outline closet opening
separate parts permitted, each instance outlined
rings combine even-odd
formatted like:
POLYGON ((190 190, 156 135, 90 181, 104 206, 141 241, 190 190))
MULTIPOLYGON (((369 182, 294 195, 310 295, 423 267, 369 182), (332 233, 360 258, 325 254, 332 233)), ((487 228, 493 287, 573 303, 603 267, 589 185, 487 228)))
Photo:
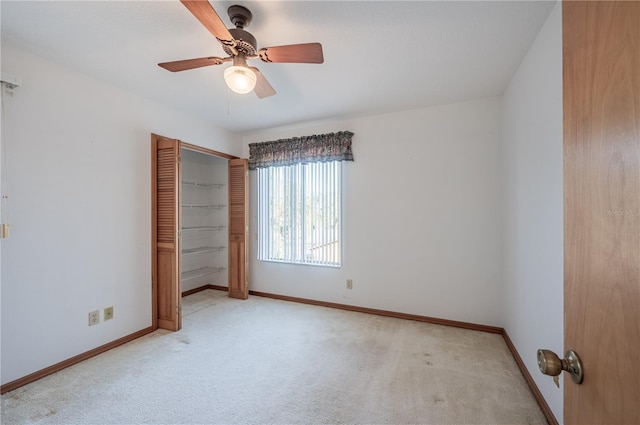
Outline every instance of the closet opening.
POLYGON ((247 160, 175 140, 152 134, 152 316, 154 329, 180 330, 182 323, 182 297, 205 289, 227 290, 230 297, 244 299, 248 298, 247 269, 247 185, 248 165, 247 160))
POLYGON ((181 294, 184 296, 206 287, 218 289, 228 290, 228 159, 181 148, 182 177, 181 181, 182 191, 181 207, 182 211, 181 240, 181 294))

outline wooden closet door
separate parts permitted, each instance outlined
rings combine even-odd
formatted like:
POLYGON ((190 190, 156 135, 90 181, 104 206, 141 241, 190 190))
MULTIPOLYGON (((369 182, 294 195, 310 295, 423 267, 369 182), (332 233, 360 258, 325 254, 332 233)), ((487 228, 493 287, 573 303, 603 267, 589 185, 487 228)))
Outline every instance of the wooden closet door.
POLYGON ((152 191, 153 195, 153 262, 152 260, 154 286, 156 290, 154 296, 154 328, 161 328, 171 330, 179 330, 181 326, 180 252, 181 248, 180 238, 181 184, 180 141, 152 135, 152 167, 154 187, 152 191))
POLYGON ((248 159, 231 159, 229 162, 229 270, 229 297, 243 299, 248 299, 248 294, 247 271, 248 265, 247 244, 248 222, 248 159))
POLYGON ((584 370, 584 382, 577 386, 565 374, 564 383, 564 424, 640 424, 640 418, 640 294, 640 1, 563 1, 564 142, 565 296, 565 349, 573 349, 580 356, 584 370))

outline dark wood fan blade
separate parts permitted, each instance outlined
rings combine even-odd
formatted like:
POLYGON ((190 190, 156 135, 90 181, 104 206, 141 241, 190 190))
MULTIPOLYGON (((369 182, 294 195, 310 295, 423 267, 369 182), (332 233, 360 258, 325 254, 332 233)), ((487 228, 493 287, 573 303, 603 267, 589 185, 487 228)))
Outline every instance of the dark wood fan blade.
POLYGON ((259 54, 260 58, 265 62, 286 63, 314 63, 319 64, 324 62, 323 56, 322 45, 319 43, 306 43, 304 44, 300 44, 280 46, 270 47, 260 49, 259 54))
POLYGON ((208 0, 181 0, 182 4, 217 38, 220 43, 227 46, 234 47, 236 42, 224 23, 211 5, 208 0))
POLYGON ((218 65, 222 64, 225 60, 221 58, 217 57, 203 57, 205 58, 200 58, 160 63, 158 65, 163 68, 169 71, 174 72, 192 69, 202 67, 214 65, 218 65))
POLYGON ((257 81, 254 90, 255 94, 260 98, 268 97, 276 94, 276 92, 261 72, 255 67, 250 67, 255 73, 257 77, 257 81))

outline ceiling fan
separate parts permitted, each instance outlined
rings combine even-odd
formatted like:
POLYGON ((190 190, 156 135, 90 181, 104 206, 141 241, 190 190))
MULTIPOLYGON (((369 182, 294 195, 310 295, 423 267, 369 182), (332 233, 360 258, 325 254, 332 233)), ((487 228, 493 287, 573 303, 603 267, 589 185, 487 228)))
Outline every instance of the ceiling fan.
POLYGON ((235 28, 227 29, 225 25, 208 0, 181 0, 182 4, 198 19, 221 44, 223 49, 229 56, 224 58, 216 57, 207 57, 160 63, 158 65, 167 70, 174 72, 214 65, 220 65, 226 62, 232 62, 232 66, 228 67, 224 72, 225 81, 231 90, 243 94, 253 90, 260 99, 276 94, 275 90, 257 68, 248 66, 247 60, 260 58, 263 62, 284 63, 310 63, 319 64, 324 62, 321 43, 306 43, 262 48, 258 50, 255 37, 243 29, 251 23, 252 15, 248 8, 238 5, 233 5, 228 8, 228 15, 235 28))

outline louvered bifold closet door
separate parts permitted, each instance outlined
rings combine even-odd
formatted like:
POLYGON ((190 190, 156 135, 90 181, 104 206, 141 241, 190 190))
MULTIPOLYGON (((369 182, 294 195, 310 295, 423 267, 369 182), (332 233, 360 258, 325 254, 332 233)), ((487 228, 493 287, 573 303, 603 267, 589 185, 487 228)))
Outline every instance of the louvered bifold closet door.
POLYGON ((155 250, 156 257, 154 261, 157 285, 157 323, 159 328, 178 331, 181 327, 180 264, 180 205, 181 193, 180 144, 179 140, 161 138, 157 136, 154 140, 156 148, 155 163, 155 179, 156 189, 155 210, 156 226, 155 250))
POLYGON ((248 159, 231 159, 229 162, 229 296, 235 298, 244 299, 248 299, 248 284, 247 280, 248 258, 247 245, 248 223, 248 159))

